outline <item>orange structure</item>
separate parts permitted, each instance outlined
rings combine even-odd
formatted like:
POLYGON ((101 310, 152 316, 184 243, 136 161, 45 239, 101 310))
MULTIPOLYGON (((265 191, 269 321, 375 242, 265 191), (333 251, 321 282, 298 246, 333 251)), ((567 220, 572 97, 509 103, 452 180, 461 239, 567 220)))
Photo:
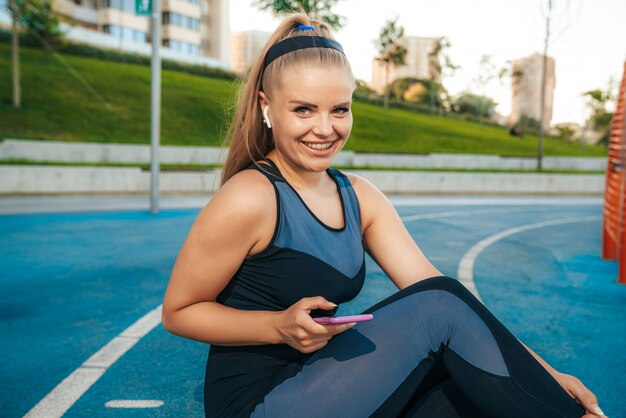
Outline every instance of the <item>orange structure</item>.
POLYGON ((626 162, 626 125, 625 121, 626 111, 626 62, 617 100, 616 110, 611 121, 608 149, 608 158, 604 196, 603 212, 602 255, 604 259, 618 260, 618 282, 626 284, 626 242, 626 178, 623 173, 626 162))

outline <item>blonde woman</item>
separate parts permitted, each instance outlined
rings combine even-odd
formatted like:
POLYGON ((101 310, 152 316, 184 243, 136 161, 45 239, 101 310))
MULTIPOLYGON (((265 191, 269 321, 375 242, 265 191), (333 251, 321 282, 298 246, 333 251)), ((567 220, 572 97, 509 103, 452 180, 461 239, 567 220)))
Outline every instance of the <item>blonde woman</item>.
POLYGON ((247 75, 229 131, 230 147, 219 190, 199 213, 176 260, 163 303, 163 326, 174 334, 210 344, 205 377, 205 417, 303 418, 308 417, 521 417, 564 418, 601 416, 596 397, 575 377, 558 372, 517 340, 458 280, 444 275, 430 263, 410 236, 391 203, 375 186, 361 177, 330 168, 334 158, 346 144, 352 128, 351 102, 356 82, 341 45, 335 41, 328 26, 299 13, 288 16, 269 39, 259 59, 247 75), (313 317, 334 315, 338 305, 356 298, 365 278, 365 251, 379 264, 399 290, 362 313, 374 315, 370 321, 345 324, 320 324, 313 317))

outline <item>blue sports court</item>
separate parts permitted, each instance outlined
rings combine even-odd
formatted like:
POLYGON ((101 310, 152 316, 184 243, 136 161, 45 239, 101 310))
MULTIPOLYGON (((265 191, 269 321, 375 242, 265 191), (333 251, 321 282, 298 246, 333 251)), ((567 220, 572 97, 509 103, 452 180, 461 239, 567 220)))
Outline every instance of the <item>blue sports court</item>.
MULTIPOLYGON (((5 359, 1 375, 0 410, 3 417, 37 416, 94 417, 203 417, 203 380, 208 345, 172 335, 161 327, 159 309, 175 258, 198 211, 207 197, 164 197, 160 214, 150 215, 146 196, 78 197, 0 198, 0 261, 3 267, 0 283, 0 356, 5 359)), ((522 341, 558 370, 576 376, 598 396, 602 408, 609 418, 626 417, 622 394, 626 392, 626 337, 626 286, 616 283, 617 263, 601 259, 602 198, 598 197, 450 196, 389 196, 412 236, 428 258, 445 274, 460 280, 522 341)), ((398 290, 368 255, 365 286, 356 299, 339 307, 337 316, 357 313, 398 290)))

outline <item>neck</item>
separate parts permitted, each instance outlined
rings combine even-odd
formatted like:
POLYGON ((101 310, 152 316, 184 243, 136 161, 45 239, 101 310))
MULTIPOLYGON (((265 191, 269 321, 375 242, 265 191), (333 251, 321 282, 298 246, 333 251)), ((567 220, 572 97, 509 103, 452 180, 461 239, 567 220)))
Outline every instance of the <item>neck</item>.
POLYGON ((275 152, 272 152, 266 156, 271 159, 278 167, 281 173, 292 187, 300 190, 313 189, 317 189, 322 185, 326 171, 319 172, 310 170, 305 170, 290 163, 284 158, 275 152))

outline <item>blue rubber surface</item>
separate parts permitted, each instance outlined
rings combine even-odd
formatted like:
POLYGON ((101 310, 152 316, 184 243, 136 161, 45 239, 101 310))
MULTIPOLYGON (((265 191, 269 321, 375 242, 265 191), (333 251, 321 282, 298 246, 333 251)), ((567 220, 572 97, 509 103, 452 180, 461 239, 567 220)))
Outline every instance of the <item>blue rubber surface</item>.
MULTIPOLYGON (((82 363, 130 325, 160 304, 177 254, 199 209, 187 210, 166 210, 155 216, 144 211, 0 216, 0 261, 3 267, 0 282, 0 357, 5 359, 0 377, 0 416, 21 417, 82 363)), ((511 206, 498 213, 471 214, 490 206, 398 206, 399 215, 436 214, 454 209, 467 211, 457 216, 405 221, 405 225, 426 256, 445 274, 455 278, 460 260, 471 247, 488 236, 518 226, 566 217, 596 215, 595 220, 547 226, 518 233, 499 240, 478 255, 473 270, 476 287, 483 301, 514 334, 558 370, 579 377, 597 396, 604 411, 610 418, 626 417, 626 408, 621 399, 626 390, 626 322, 624 318, 626 303, 626 286, 616 283, 617 263, 600 259, 601 207, 592 205, 559 207, 549 205, 511 206)), ((202 416, 202 391, 204 367, 208 345, 174 336, 158 326, 109 368, 103 376, 67 411, 66 417, 147 417, 202 416), (127 399, 162 400, 163 406, 147 409, 105 408, 106 401, 127 399)), ((366 283, 358 298, 340 307, 336 315, 356 314, 397 290, 368 255, 366 283)))

